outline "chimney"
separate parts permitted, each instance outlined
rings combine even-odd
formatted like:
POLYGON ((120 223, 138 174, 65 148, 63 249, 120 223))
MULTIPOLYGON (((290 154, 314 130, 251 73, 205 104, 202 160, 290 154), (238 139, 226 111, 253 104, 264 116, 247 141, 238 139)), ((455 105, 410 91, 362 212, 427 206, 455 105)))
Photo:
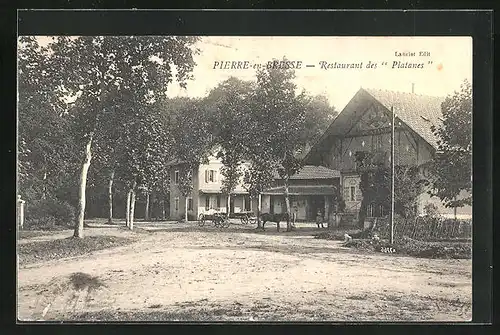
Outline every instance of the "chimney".
POLYGON ((412 83, 412 89, 411 93, 414 94, 415 92, 414 93, 415 83, 412 83))

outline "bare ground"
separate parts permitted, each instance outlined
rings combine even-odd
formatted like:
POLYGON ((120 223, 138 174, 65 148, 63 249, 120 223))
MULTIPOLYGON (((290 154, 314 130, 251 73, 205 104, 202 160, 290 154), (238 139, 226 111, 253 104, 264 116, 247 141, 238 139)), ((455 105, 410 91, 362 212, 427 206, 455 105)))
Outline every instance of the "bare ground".
MULTIPOLYGON (((472 264, 470 260, 446 259, 426 259, 358 252, 342 247, 342 242, 314 239, 311 235, 316 229, 306 225, 291 233, 277 233, 274 226, 268 227, 265 233, 238 225, 222 230, 210 226, 201 228, 192 223, 178 224, 145 224, 138 224, 138 232, 130 232, 121 228, 95 224, 86 230, 87 236, 114 236, 132 239, 133 243, 94 252, 85 255, 21 265, 18 274, 18 316, 20 320, 139 321, 415 321, 467 321, 471 319, 472 264)), ((51 234, 20 239, 20 244, 70 237, 73 232, 64 231, 51 234)))

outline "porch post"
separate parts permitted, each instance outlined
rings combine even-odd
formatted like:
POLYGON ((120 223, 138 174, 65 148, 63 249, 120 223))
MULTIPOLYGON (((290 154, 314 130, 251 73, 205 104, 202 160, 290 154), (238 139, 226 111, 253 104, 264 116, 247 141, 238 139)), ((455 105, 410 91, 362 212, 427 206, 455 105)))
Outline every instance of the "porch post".
POLYGON ((324 198, 324 202, 325 206, 324 211, 324 219, 326 219, 327 223, 327 227, 330 228, 330 215, 329 211, 330 207, 328 196, 325 195, 324 198))

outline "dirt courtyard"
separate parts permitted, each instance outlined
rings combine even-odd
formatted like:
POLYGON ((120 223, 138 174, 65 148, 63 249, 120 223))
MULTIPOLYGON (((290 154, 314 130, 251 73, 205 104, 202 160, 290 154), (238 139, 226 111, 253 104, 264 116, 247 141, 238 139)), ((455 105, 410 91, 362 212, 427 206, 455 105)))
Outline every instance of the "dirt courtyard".
MULTIPOLYGON (((472 280, 472 260, 414 258, 394 255, 364 253, 342 247, 342 242, 313 239, 314 227, 307 233, 277 233, 272 225, 264 232, 256 232, 249 227, 234 225, 224 230, 211 227, 198 228, 195 223, 177 224, 155 224, 137 223, 138 231, 132 232, 116 227, 96 226, 85 230, 87 236, 104 234, 132 238, 133 243, 75 257, 20 265, 18 273, 18 317, 20 321, 46 320, 113 321, 377 321, 467 321, 471 320, 472 280)), ((35 236, 19 240, 20 244, 72 236, 72 231, 63 231, 58 234, 35 236)))

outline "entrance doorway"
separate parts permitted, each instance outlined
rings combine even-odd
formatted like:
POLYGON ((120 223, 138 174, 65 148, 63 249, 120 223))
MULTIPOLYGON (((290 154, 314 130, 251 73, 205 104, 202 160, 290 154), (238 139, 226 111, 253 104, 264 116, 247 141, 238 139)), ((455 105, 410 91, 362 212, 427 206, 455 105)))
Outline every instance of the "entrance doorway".
POLYGON ((311 196, 310 200, 310 204, 308 214, 308 220, 315 220, 318 212, 319 210, 324 218, 325 205, 325 201, 324 196, 311 196))

